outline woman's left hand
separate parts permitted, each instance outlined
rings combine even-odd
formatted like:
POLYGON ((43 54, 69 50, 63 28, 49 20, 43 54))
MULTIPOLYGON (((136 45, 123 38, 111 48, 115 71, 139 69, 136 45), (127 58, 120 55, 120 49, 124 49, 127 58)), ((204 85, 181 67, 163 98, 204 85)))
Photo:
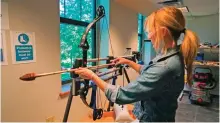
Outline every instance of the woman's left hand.
POLYGON ((76 75, 77 73, 81 78, 91 80, 96 76, 97 76, 94 72, 86 68, 79 68, 75 71, 76 75))

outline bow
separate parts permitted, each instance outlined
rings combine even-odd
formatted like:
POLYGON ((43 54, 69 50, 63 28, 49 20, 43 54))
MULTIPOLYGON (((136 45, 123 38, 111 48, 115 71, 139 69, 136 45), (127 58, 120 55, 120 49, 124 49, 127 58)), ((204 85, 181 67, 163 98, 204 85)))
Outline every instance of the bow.
MULTIPOLYGON (((99 6, 97 10, 97 16, 87 27, 81 39, 80 45, 79 46, 82 50, 83 51, 83 55, 82 59, 78 59, 75 61, 74 68, 82 67, 86 67, 87 65, 88 60, 87 57, 87 52, 89 48, 89 45, 87 41, 87 37, 88 33, 94 24, 99 21, 99 20, 105 16, 105 11, 103 6, 99 6)), ((103 113, 103 109, 99 108, 100 109, 97 109, 96 100, 96 94, 97 86, 93 83, 91 84, 92 88, 92 94, 90 104, 86 101, 86 97, 88 93, 88 88, 89 90, 90 86, 89 80, 85 80, 80 82, 84 84, 84 87, 79 89, 79 94, 82 101, 86 106, 92 109, 93 109, 93 120, 99 119, 101 118, 103 113)), ((118 75, 122 75, 122 67, 120 67, 119 71, 111 71, 116 73, 115 74, 115 75, 109 77, 109 78, 103 80, 106 80, 113 79, 113 83, 115 83, 116 80, 118 75)), ((110 60, 114 59, 114 57, 110 57, 110 56, 106 59, 100 59, 99 56, 99 52, 101 51, 98 51, 98 59, 96 59, 96 61, 107 60, 106 63, 107 64, 111 63, 110 62, 110 60)), ((77 77, 79 76, 77 75, 72 75, 72 78, 77 77)), ((125 73, 127 80, 128 78, 127 73, 125 73)), ((98 49, 100 49, 99 47, 99 43, 98 45, 98 49)), ((134 61, 134 57, 132 57, 133 59, 134 61)), ((127 72, 125 70, 125 69, 123 71, 127 72)), ((111 73, 111 72, 110 70, 109 73, 111 73)), ((98 72, 98 67, 97 70, 98 72)), ((113 49, 112 50, 113 52, 113 49)))
MULTIPOLYGON (((87 27, 81 39, 81 41, 79 47, 82 49, 83 53, 82 63, 82 67, 86 67, 87 65, 87 52, 89 48, 89 45, 87 41, 87 36, 89 32, 93 25, 95 25, 95 23, 99 21, 99 20, 105 16, 105 11, 103 6, 99 6, 97 9, 97 16, 87 27)), ((93 84, 92 91, 92 95, 95 95, 95 96, 92 96, 93 99, 90 100, 95 102, 90 102, 90 106, 86 100, 86 97, 88 93, 89 85, 89 80, 86 80, 83 82, 84 86, 83 88, 79 90, 79 94, 82 101, 86 106, 93 109, 93 120, 100 119, 102 115, 103 111, 102 109, 96 109, 96 104, 95 100, 96 98, 96 91, 97 87, 94 85, 93 84)))

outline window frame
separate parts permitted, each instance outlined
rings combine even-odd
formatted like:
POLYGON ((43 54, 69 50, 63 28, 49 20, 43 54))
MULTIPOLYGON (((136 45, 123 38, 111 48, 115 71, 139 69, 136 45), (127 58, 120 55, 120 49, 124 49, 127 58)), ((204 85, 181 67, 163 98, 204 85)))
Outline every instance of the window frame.
MULTIPOLYGON (((76 26, 81 26, 86 28, 90 23, 88 22, 78 20, 74 19, 67 18, 63 17, 60 16, 60 24, 68 24, 76 26)), ((92 33, 92 46, 89 47, 92 48, 92 58, 96 57, 96 23, 94 26, 93 25, 91 29, 92 33)), ((93 21, 96 16, 96 4, 97 6, 96 0, 92 0, 93 4, 93 21)), ((68 84, 72 82, 72 79, 62 80, 61 78, 61 84, 63 85, 68 84)), ((64 7, 64 12, 65 10, 65 5, 64 7)), ((61 65, 61 62, 60 63, 61 65)))
POLYGON ((139 45, 138 50, 141 51, 142 47, 143 43, 142 45, 143 39, 143 28, 144 16, 142 14, 138 13, 138 17, 137 17, 139 22, 140 19, 140 22, 141 20, 140 24, 140 26, 138 22, 138 39, 140 38, 140 40, 138 40, 138 41, 139 45), (139 27, 141 30, 141 32, 139 32, 139 27), (139 19, 139 15, 141 18, 139 19))

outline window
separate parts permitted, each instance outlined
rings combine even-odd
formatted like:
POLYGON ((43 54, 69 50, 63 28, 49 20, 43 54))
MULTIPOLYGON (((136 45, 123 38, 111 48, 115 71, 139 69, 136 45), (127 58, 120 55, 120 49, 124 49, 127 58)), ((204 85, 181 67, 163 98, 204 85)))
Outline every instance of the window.
MULTIPOLYGON (((82 56, 82 50, 78 47, 81 40, 81 38, 88 24, 94 19, 95 15, 95 7, 96 3, 95 0, 60 0, 60 35, 61 63, 61 69, 67 69, 72 67, 74 62, 76 58, 81 58, 82 56)), ((95 47, 94 49, 95 43, 95 25, 90 31, 87 37, 87 40, 90 46, 90 48, 88 51, 88 58, 91 58, 95 56, 95 47)), ((65 84, 71 82, 71 78, 69 73, 63 73, 62 75, 61 73, 62 84, 65 84)))
POLYGON ((140 51, 142 46, 143 32, 143 20, 144 18, 142 14, 138 14, 138 49, 137 47, 138 51, 140 51))
POLYGON ((69 19, 76 20, 84 22, 91 22, 93 20, 94 16, 95 4, 95 0, 60 0, 60 17, 68 18, 69 19))

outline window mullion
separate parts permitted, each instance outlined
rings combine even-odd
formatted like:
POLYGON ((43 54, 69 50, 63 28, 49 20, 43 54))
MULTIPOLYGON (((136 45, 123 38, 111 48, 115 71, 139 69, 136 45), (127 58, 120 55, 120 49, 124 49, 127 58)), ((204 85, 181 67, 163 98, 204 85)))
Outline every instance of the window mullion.
POLYGON ((62 17, 60 17, 60 22, 62 23, 75 25, 87 27, 89 24, 88 22, 80 21, 66 18, 62 17))

